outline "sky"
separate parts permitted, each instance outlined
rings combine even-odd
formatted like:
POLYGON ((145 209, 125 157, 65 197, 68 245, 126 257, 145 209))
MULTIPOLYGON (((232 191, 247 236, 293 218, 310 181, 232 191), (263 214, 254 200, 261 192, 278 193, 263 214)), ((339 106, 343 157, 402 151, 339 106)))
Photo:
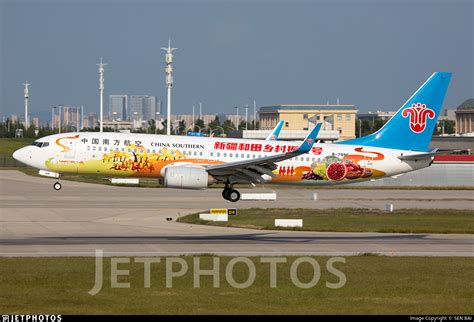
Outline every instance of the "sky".
POLYGON ((237 1, 184 0, 168 1, 56 0, 48 1, 0 0, 0 116, 23 113, 23 82, 30 82, 30 115, 50 118, 52 106, 61 105, 84 105, 85 113, 99 111, 98 76, 97 64, 101 56, 107 64, 105 74, 105 112, 108 113, 108 94, 155 95, 166 104, 164 50, 170 38, 172 47, 177 47, 174 63, 173 114, 191 114, 193 103, 202 102, 203 114, 235 114, 235 106, 253 106, 254 99, 258 106, 278 104, 323 104, 328 103, 354 104, 360 111, 397 110, 434 71, 452 71, 453 77, 443 107, 453 108, 474 95, 474 0, 421 0, 335 1, 269 0, 237 1))

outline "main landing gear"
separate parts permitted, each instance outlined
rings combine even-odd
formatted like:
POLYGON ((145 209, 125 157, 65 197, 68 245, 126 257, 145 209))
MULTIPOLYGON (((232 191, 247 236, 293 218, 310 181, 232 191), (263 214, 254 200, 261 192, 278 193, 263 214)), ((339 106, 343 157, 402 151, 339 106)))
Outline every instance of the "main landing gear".
POLYGON ((240 193, 236 190, 234 189, 229 185, 227 183, 222 193, 223 198, 226 200, 233 202, 237 202, 240 198, 240 193))
POLYGON ((62 187, 61 183, 58 181, 56 182, 55 182, 53 186, 54 190, 59 191, 62 187))

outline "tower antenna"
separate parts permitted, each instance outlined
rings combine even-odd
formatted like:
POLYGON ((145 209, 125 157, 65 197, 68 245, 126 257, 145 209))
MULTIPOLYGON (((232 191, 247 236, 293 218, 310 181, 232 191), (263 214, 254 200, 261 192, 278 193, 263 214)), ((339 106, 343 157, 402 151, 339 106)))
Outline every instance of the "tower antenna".
POLYGON ((169 43, 167 48, 160 48, 166 51, 165 58, 166 68, 165 66, 166 81, 165 79, 167 90, 167 135, 171 135, 171 89, 173 85, 173 69, 172 65, 173 59, 173 51, 178 49, 171 47, 171 41, 169 38, 169 43))
POLYGON ((95 65, 99 66, 99 93, 100 113, 100 132, 103 132, 103 106, 104 96, 104 74, 105 70, 104 68, 107 64, 102 62, 102 56, 100 59, 100 63, 95 65))

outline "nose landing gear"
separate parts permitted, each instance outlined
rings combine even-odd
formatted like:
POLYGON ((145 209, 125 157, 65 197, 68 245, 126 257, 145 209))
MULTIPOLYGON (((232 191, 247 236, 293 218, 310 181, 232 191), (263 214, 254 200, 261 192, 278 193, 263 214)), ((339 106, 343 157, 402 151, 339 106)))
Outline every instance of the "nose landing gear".
POLYGON ((233 189, 231 185, 226 184, 226 185, 222 193, 223 198, 226 200, 233 202, 236 202, 241 199, 240 198, 241 195, 240 194, 238 190, 233 189))
POLYGON ((55 182, 53 186, 54 190, 59 191, 62 187, 61 183, 58 181, 56 182, 55 182))

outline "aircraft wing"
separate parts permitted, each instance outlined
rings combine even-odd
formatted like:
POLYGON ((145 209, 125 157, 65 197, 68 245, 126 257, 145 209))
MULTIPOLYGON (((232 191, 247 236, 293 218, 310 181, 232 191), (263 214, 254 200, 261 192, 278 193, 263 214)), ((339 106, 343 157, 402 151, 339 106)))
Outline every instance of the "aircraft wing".
POLYGON ((211 165, 206 167, 207 172, 214 177, 223 179, 233 177, 234 181, 255 182, 264 182, 262 175, 276 176, 271 172, 278 167, 275 163, 295 157, 309 152, 313 145, 321 127, 321 124, 317 124, 299 147, 295 150, 290 152, 259 158, 232 162, 216 165, 211 165))
POLYGON ((424 160, 433 157, 437 155, 444 155, 456 153, 464 152, 464 150, 442 150, 437 148, 429 152, 407 155, 403 155, 403 154, 397 157, 401 160, 408 161, 413 161, 424 160))

